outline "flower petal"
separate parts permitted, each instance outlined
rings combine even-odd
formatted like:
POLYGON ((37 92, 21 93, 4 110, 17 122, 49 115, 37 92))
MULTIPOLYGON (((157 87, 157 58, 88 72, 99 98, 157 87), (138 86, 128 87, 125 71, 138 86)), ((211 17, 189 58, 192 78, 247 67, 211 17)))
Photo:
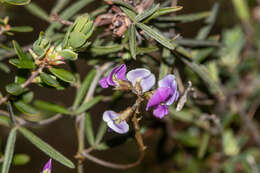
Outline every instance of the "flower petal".
POLYGON ((162 88, 158 88, 148 102, 146 109, 147 110, 151 107, 159 105, 161 103, 163 103, 173 94, 171 89, 167 87, 160 87, 162 88))
POLYGON ((42 173, 51 173, 52 169, 52 159, 49 159, 49 160, 45 165, 42 171, 42 173))
POLYGON ((175 76, 171 74, 168 75, 163 78, 163 79, 158 82, 158 86, 161 87, 168 87, 173 89, 174 88, 178 89, 177 88, 177 84, 175 78, 175 76))
POLYGON ((128 72, 126 78, 131 82, 134 87, 136 83, 139 79, 143 92, 145 92, 151 89, 155 83, 155 78, 153 74, 148 70, 144 68, 139 68, 132 70, 128 72))
POLYGON ((107 80, 107 83, 112 86, 116 86, 116 84, 113 79, 114 74, 115 75, 118 81, 119 80, 125 80, 126 78, 125 79, 125 74, 127 69, 125 64, 122 64, 122 65, 115 67, 110 73, 107 80))
POLYGON ((162 118, 166 115, 168 114, 168 107, 165 105, 158 105, 154 110, 153 112, 154 116, 158 118, 162 118))
POLYGON ((170 105, 174 103, 174 102, 178 100, 179 96, 179 93, 176 89, 171 97, 168 97, 170 98, 166 101, 166 105, 170 105))
POLYGON ((99 84, 100 84, 102 88, 108 88, 109 86, 107 82, 107 77, 103 77, 99 82, 99 84))
POLYGON ((120 123, 119 124, 115 123, 115 118, 119 117, 119 114, 113 111, 105 111, 103 114, 103 119, 106 123, 107 122, 108 127, 112 130, 116 132, 121 134, 126 133, 129 131, 129 126, 125 120, 120 123))

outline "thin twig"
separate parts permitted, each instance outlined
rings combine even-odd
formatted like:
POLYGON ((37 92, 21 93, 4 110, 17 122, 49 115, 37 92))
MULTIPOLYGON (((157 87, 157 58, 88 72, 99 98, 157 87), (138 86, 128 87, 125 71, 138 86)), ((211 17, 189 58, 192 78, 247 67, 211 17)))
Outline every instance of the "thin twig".
POLYGON ((34 79, 35 78, 41 73, 45 66, 45 64, 41 65, 36 71, 32 72, 32 75, 25 81, 27 82, 25 82, 20 86, 23 88, 27 87, 34 79))

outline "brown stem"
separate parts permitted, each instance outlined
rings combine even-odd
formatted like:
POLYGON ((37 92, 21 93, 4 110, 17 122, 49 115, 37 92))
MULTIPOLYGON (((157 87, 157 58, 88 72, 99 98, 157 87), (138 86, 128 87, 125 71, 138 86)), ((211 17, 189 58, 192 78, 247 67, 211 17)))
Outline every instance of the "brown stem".
POLYGON ((35 78, 40 74, 45 66, 45 64, 41 65, 36 71, 32 72, 32 75, 28 78, 26 82, 25 82, 20 86, 23 88, 27 87, 34 79, 35 78))

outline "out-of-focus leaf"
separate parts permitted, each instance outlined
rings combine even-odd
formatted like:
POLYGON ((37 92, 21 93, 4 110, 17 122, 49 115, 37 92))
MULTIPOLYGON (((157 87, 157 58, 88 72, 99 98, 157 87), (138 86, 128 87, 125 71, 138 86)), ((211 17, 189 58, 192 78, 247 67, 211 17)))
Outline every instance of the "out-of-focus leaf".
POLYGON ((50 14, 58 14, 69 2, 69 0, 57 0, 54 6, 53 6, 51 11, 50 14))
MULTIPOLYGON (((79 11, 83 8, 90 3, 94 1, 95 0, 78 0, 78 1, 74 3, 63 11, 59 16, 64 20, 68 20, 69 19, 73 16, 79 11)), ((56 29, 60 29, 63 25, 57 22, 53 22, 47 29, 46 32, 46 36, 50 37, 54 34, 54 30, 56 29)))
POLYGON ((30 160, 30 156, 26 154, 17 154, 14 156, 13 163, 14 165, 18 166, 27 164, 30 160))
POLYGON ((135 58, 136 60, 136 49, 137 45, 136 44, 136 30, 134 24, 130 24, 129 31, 128 30, 129 36, 129 44, 130 52, 134 60, 135 58))
POLYGON ((212 79, 209 73, 205 67, 194 62, 191 62, 183 58, 180 59, 187 65, 195 72, 199 75, 202 80, 208 85, 210 91, 217 96, 222 100, 226 99, 225 98, 225 96, 223 92, 218 83, 216 83, 216 81, 212 79))
POLYGON ((176 39, 175 42, 176 43, 183 46, 196 47, 216 47, 220 46, 220 43, 216 41, 210 40, 201 40, 185 39, 176 39))
POLYGON ((158 4, 152 6, 151 7, 146 10, 145 10, 136 16, 136 21, 139 22, 154 14, 158 9, 160 5, 158 4))
POLYGON ((228 129, 230 130, 225 130, 223 134, 223 137, 222 141, 223 145, 224 153, 229 156, 233 156, 239 154, 240 148, 239 150, 239 146, 235 137, 232 130, 228 129))
POLYGON ((9 67, 3 63, 0 63, 0 69, 6 73, 9 73, 10 71, 9 67))
POLYGON ((8 84, 6 87, 6 91, 11 94, 17 96, 21 94, 26 90, 20 86, 22 85, 20 85, 16 83, 10 83, 12 84, 8 84))
POLYGON ((240 60, 240 55, 239 55, 243 48, 245 43, 244 35, 242 29, 238 26, 231 29, 224 31, 223 36, 223 45, 224 45, 220 51, 221 60, 221 64, 232 69, 234 69, 238 64, 240 60))
POLYGON ((246 0, 232 0, 234 6, 237 14, 242 21, 246 22, 250 21, 250 12, 248 4, 246 0))
POLYGON ((28 139, 29 141, 39 149, 52 158, 64 165, 70 168, 75 168, 74 164, 67 158, 64 156, 59 152, 50 146, 50 145, 43 141, 38 137, 28 130, 22 127, 21 127, 17 130, 22 133, 24 137, 28 139))
POLYGON ((210 15, 210 12, 208 11, 204 12, 202 12, 190 14, 186 14, 182 15, 172 16, 160 17, 155 20, 161 21, 168 22, 191 22, 199 20, 206 18, 210 15))
POLYGON ((53 68, 49 68, 50 72, 60 79, 66 82, 71 83, 75 82, 76 80, 75 76, 70 72, 64 69, 60 68, 55 68, 51 67, 53 68))
POLYGON ((93 146, 95 144, 94 133, 92 125, 92 122, 90 113, 86 113, 85 118, 85 128, 86 126, 85 131, 87 138, 87 139, 90 145, 93 146))
POLYGON ((30 103, 32 100, 34 96, 34 94, 31 90, 30 92, 27 92, 22 95, 22 100, 26 103, 30 103))
POLYGON ((9 127, 10 125, 10 119, 8 117, 4 116, 3 117, 0 113, 0 125, 3 125, 9 127))
POLYGON ((103 55, 117 52, 123 50, 124 46, 123 45, 119 45, 115 44, 117 45, 102 46, 96 46, 91 48, 91 52, 95 53, 97 55, 103 55))
POLYGON ((89 88, 91 83, 95 76, 96 72, 96 70, 94 69, 92 70, 87 74, 80 87, 77 91, 77 92, 73 105, 73 109, 76 109, 82 101, 86 94, 86 93, 89 88))
POLYGON ((36 4, 36 3, 33 2, 28 5, 24 7, 29 11, 29 12, 35 16, 39 17, 39 18, 48 22, 50 22, 50 19, 48 13, 44 11, 41 7, 36 4))
POLYGON ((200 145, 198 152, 198 158, 202 159, 207 151, 210 138, 210 134, 206 132, 205 132, 202 137, 200 145))
POLYGON ((10 166, 12 162, 14 152, 15 142, 16 140, 17 128, 15 127, 10 131, 7 142, 5 149, 4 157, 4 161, 2 167, 2 171, 0 172, 4 173, 8 173, 9 171, 10 166))
POLYGON ((70 114, 70 113, 65 107, 55 104, 52 103, 39 100, 35 100, 37 101, 34 101, 34 105, 39 108, 42 109, 53 112, 64 114, 70 114))
POLYGON ((217 83, 220 82, 219 75, 219 70, 217 66, 217 62, 215 61, 210 61, 212 62, 206 64, 208 65, 206 66, 209 72, 209 73, 213 80, 215 80, 217 83))
POLYGON ((158 47, 154 47, 150 46, 150 47, 141 48, 143 47, 137 47, 137 54, 140 55, 138 54, 142 55, 148 53, 154 52, 158 50, 159 48, 158 47))
POLYGON ((30 115, 32 115, 39 114, 38 110, 37 110, 33 107, 30 105, 22 101, 16 101, 15 103, 14 101, 14 106, 20 111, 25 114, 30 115))
POLYGON ((136 12, 134 7, 131 5, 121 0, 112 0, 112 3, 115 4, 125 7, 128 9, 129 9, 134 12, 136 12))
POLYGON ((80 105, 78 109, 76 109, 74 114, 77 115, 81 113, 86 111, 99 102, 103 97, 104 96, 97 96, 95 97, 91 100, 85 103, 84 102, 81 106, 80 105))
POLYGON ((107 130, 107 124, 103 121, 101 121, 99 127, 96 137, 95 144, 99 144, 103 138, 105 134, 105 133, 107 130))
POLYGON ((168 65, 164 64, 166 63, 161 62, 160 66, 159 75, 159 80, 163 79, 168 73, 169 75, 169 69, 168 65))
POLYGON ((154 30, 148 26, 144 24, 140 23, 136 23, 137 26, 141 29, 147 34, 154 39, 164 46, 170 49, 174 49, 175 48, 174 46, 169 39, 165 37, 160 33, 158 31, 154 30))
POLYGON ((181 10, 183 7, 181 6, 176 6, 174 7, 170 7, 160 8, 155 11, 155 13, 154 13, 149 17, 145 20, 144 21, 143 23, 146 23, 150 21, 150 20, 162 15, 164 15, 174 12, 181 10))
POLYGON ((219 4, 217 3, 215 3, 214 6, 213 6, 209 16, 206 18, 204 22, 205 22, 206 26, 202 27, 198 33, 196 37, 197 40, 205 40, 208 36, 216 20, 219 9, 219 4))
POLYGON ((4 2, 14 5, 24 5, 29 4, 31 0, 4 0, 4 2))
POLYGON ((42 81, 43 82, 48 85, 54 87, 59 87, 59 82, 52 76, 46 73, 42 72, 40 75, 40 77, 42 81))
POLYGON ((9 31, 12 32, 32 32, 33 30, 33 28, 29 26, 14 26, 16 27, 11 27, 9 31))

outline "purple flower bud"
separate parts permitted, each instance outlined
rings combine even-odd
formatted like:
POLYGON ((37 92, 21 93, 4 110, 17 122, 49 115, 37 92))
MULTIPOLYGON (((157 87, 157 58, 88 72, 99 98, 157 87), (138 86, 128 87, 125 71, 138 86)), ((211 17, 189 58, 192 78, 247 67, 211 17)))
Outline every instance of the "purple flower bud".
POLYGON ((49 159, 49 160, 45 165, 42 171, 42 173, 51 173, 52 169, 52 159, 49 159))
POLYGON ((99 82, 102 88, 108 88, 110 86, 117 86, 118 84, 117 85, 117 80, 126 80, 125 75, 127 69, 125 64, 122 64, 122 65, 115 67, 110 73, 107 77, 102 78, 99 82))
POLYGON ((121 121, 120 123, 116 123, 116 119, 119 118, 120 114, 117 113, 113 111, 108 110, 110 111, 105 111, 103 114, 103 119, 107 124, 109 128, 118 133, 123 134, 128 132, 129 130, 129 126, 125 120, 121 121))
POLYGON ((155 92, 148 102, 146 109, 147 111, 150 107, 154 107, 155 108, 153 112, 154 115, 158 118, 162 118, 166 115, 168 114, 168 109, 167 105, 171 105, 172 104, 178 99, 179 95, 179 93, 177 89, 177 84, 175 80, 175 76, 173 75, 168 75, 158 82, 159 87, 155 92))
POLYGON ((142 88, 142 92, 145 92, 151 89, 155 83, 155 77, 149 70, 142 68, 139 68, 132 70, 128 72, 126 77, 132 84, 134 87, 136 84, 136 82, 140 82, 140 84, 142 88))

